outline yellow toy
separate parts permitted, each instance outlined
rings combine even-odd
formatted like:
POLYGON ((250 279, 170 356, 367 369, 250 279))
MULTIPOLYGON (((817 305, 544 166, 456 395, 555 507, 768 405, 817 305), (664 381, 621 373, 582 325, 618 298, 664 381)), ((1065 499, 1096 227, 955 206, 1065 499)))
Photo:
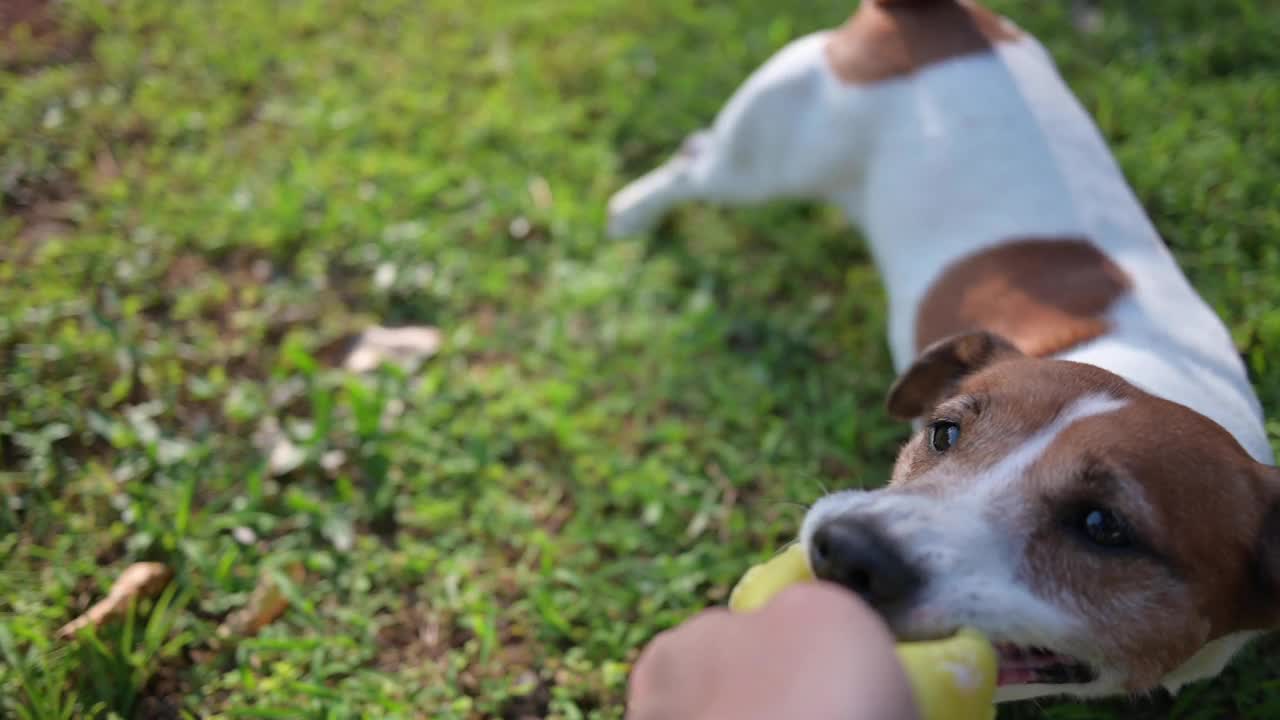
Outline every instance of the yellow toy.
MULTIPOLYGON (((979 633, 966 629, 949 638, 926 642, 906 642, 897 644, 897 653, 907 673, 922 720, 991 720, 996 716, 993 702, 997 677, 997 656, 990 643, 979 633)), ((797 544, 789 547, 766 563, 751 567, 730 594, 729 607, 734 612, 747 612, 760 608, 789 585, 814 580, 803 548, 797 544)))

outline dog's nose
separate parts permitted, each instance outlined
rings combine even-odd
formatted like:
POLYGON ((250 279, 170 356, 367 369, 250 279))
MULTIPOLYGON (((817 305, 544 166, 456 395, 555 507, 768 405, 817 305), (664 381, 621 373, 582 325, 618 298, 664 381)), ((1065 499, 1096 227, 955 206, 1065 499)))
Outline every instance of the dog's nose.
POLYGON ((859 594, 865 600, 878 608, 904 600, 921 585, 920 575, 902 556, 888 539, 871 526, 851 519, 837 519, 824 524, 815 530, 810 543, 810 559, 815 575, 821 579, 837 583, 859 594))

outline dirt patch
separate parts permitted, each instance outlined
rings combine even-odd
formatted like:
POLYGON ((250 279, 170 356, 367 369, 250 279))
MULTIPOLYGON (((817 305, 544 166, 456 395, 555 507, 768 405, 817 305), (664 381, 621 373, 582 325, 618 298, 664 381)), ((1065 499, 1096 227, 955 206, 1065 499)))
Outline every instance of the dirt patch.
POLYGON ((179 720, 182 716, 183 695, 190 690, 183 675, 184 668, 164 665, 154 674, 142 691, 138 702, 137 717, 146 720, 179 720))
POLYGON ((46 197, 35 196, 24 197, 24 193, 18 192, 3 198, 10 201, 0 205, 3 209, 13 213, 21 220, 21 225, 10 246, 0 249, 0 259, 20 266, 30 263, 35 255, 45 243, 69 234, 75 230, 74 205, 67 200, 55 199, 65 194, 60 190, 46 188, 50 194, 46 197))
POLYGON ((90 46, 91 36, 86 32, 70 29, 59 12, 59 3, 54 0, 1 0, 0 5, 0 67, 14 71, 29 71, 43 66, 73 62, 86 56, 90 46))
POLYGON ((47 37, 57 31, 57 26, 50 0, 5 0, 0 6, 0 37, 8 37, 21 25, 28 27, 33 37, 38 38, 47 37))
POLYGON ((527 692, 514 695, 503 702, 498 714, 504 720, 538 720, 548 716, 552 697, 553 684, 548 678, 529 671, 520 678, 520 684, 528 688, 527 692))
POLYGON ((378 649, 375 665, 380 671, 393 672, 407 666, 419 666, 439 662, 454 648, 463 645, 472 636, 469 631, 459 626, 447 614, 428 610, 420 605, 415 597, 407 597, 404 606, 395 612, 382 625, 377 633, 378 649))

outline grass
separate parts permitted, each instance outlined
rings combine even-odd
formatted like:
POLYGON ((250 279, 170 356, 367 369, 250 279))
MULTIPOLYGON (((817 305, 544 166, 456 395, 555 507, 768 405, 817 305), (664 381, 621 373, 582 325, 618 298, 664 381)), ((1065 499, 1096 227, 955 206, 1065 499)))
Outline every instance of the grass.
MULTIPOLYGON (((841 20, 853 3, 665 0, 462 1, 65 0, 32 33, 19 29, 0 57, 0 556, 0 715, 23 717, 620 717, 628 664, 648 637, 724 597, 741 570, 788 538, 821 488, 881 483, 907 428, 882 413, 882 393, 891 381, 881 288, 864 247, 830 209, 784 205, 730 212, 689 206, 651 238, 603 240, 603 200, 711 117, 738 81, 790 37, 841 20), (447 340, 421 371, 354 376, 335 368, 347 338, 372 323, 436 325, 447 340), (117 573, 133 560, 162 560, 177 572, 169 593, 68 644, 53 640, 54 630, 104 594, 117 573), (249 597, 262 575, 279 578, 291 609, 255 637, 223 642, 214 628, 249 597), (272 474, 253 435, 274 417, 304 452, 300 466, 272 474)), ((1230 324, 1271 417, 1280 397, 1280 238, 1279 13, 1273 2, 1174 0, 1147 9, 1109 0, 1098 33, 1078 32, 1064 3, 992 2, 1044 40, 1116 149, 1119 159, 1191 278, 1230 324)), ((1251 650, 1223 676, 1168 699, 1010 707, 1002 718, 1259 718, 1280 716, 1275 643, 1251 650)))

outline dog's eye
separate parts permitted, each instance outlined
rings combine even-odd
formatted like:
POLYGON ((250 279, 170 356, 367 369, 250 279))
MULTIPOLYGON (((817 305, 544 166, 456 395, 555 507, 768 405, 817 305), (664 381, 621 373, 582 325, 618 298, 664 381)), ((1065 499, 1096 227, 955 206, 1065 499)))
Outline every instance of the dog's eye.
POLYGON ((1104 508, 1092 507, 1084 510, 1081 516, 1081 528, 1090 541, 1100 546, 1111 548, 1117 548, 1129 546, 1132 542, 1129 528, 1122 518, 1115 513, 1104 508))
POLYGON ((958 424, 948 421, 936 421, 929 426, 929 445, 935 451, 941 453, 950 449, 959 440, 960 430, 958 424))

